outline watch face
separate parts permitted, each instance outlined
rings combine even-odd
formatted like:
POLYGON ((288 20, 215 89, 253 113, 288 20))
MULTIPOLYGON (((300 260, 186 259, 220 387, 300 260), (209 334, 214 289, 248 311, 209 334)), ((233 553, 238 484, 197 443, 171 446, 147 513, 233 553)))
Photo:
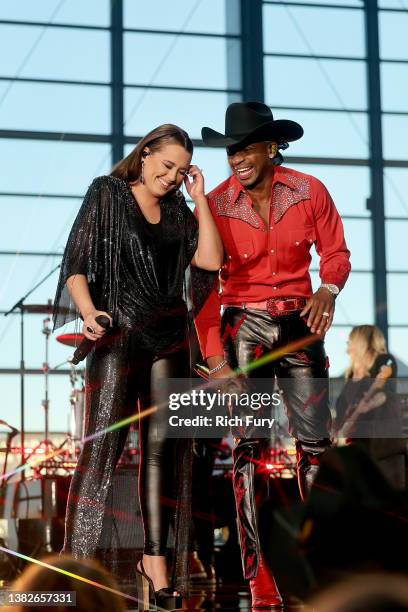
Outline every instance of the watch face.
POLYGON ((333 284, 328 284, 326 285, 329 290, 336 295, 339 293, 339 290, 337 286, 333 284))

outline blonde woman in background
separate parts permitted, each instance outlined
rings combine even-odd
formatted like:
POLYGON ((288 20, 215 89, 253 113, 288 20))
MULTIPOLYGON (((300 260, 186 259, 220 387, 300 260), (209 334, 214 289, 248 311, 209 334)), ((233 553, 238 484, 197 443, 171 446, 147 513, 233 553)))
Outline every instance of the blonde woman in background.
POLYGON ((386 364, 388 360, 392 360, 392 367, 395 372, 394 378, 397 374, 397 368, 395 360, 390 353, 388 353, 384 335, 380 329, 374 325, 361 325, 353 328, 349 336, 347 349, 350 359, 350 364, 346 372, 346 378, 360 379, 367 376, 374 378, 378 373, 382 366, 386 364))
POLYGON ((352 329, 347 344, 347 350, 350 360, 345 376, 346 382, 336 402, 336 425, 337 435, 341 438, 346 438, 347 442, 359 444, 366 450, 392 484, 399 488, 404 488, 405 483, 404 456, 401 440, 397 436, 401 434, 396 388, 397 366, 395 358, 388 352, 384 335, 376 325, 360 325, 352 329))

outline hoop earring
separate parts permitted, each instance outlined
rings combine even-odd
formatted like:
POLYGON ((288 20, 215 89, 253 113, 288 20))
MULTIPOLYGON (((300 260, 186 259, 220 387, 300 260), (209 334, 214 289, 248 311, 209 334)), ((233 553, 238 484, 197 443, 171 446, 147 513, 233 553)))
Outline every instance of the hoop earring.
POLYGON ((144 161, 142 160, 141 164, 141 168, 140 183, 143 184, 144 184, 144 161))

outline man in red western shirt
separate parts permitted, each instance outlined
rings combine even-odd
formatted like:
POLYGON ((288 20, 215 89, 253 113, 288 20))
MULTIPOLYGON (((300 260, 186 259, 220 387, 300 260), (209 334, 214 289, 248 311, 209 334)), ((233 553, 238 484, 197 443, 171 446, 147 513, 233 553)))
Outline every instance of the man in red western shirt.
MULTIPOLYGON (((261 355, 303 339, 305 344, 296 350, 289 347, 285 353, 269 364, 253 371, 252 376, 276 378, 284 395, 291 431, 296 439, 299 487, 303 498, 311 484, 319 463, 319 457, 329 445, 330 412, 328 402, 328 374, 323 339, 333 320, 336 296, 344 286, 350 270, 349 253, 344 238, 342 222, 328 191, 319 179, 279 165, 284 160, 278 151, 303 135, 302 127, 291 120, 274 120, 269 106, 255 102, 230 104, 226 112, 225 135, 203 127, 202 135, 205 145, 226 147, 232 175, 208 195, 209 204, 225 247, 225 260, 219 276, 205 294, 203 281, 197 280, 201 303, 196 304, 195 321, 202 353, 208 364, 211 377, 230 377, 234 368, 243 368, 261 355), (309 270, 312 244, 320 257, 321 286, 313 294, 309 270)), ((258 483, 254 468, 262 458, 263 441, 243 436, 234 447, 234 484, 244 575, 250 582, 253 609, 272 609, 280 606, 282 602, 274 581, 265 567, 260 551, 257 523, 258 483)))

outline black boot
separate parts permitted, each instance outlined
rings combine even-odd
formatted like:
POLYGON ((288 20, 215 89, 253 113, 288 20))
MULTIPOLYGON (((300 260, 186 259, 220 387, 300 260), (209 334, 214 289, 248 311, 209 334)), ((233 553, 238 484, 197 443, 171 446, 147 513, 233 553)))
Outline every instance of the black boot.
POLYGON ((302 501, 304 501, 310 493, 315 478, 319 468, 321 455, 330 446, 330 440, 328 445, 326 440, 320 446, 317 442, 313 447, 305 449, 305 445, 298 441, 296 444, 297 466, 298 485, 302 501))

